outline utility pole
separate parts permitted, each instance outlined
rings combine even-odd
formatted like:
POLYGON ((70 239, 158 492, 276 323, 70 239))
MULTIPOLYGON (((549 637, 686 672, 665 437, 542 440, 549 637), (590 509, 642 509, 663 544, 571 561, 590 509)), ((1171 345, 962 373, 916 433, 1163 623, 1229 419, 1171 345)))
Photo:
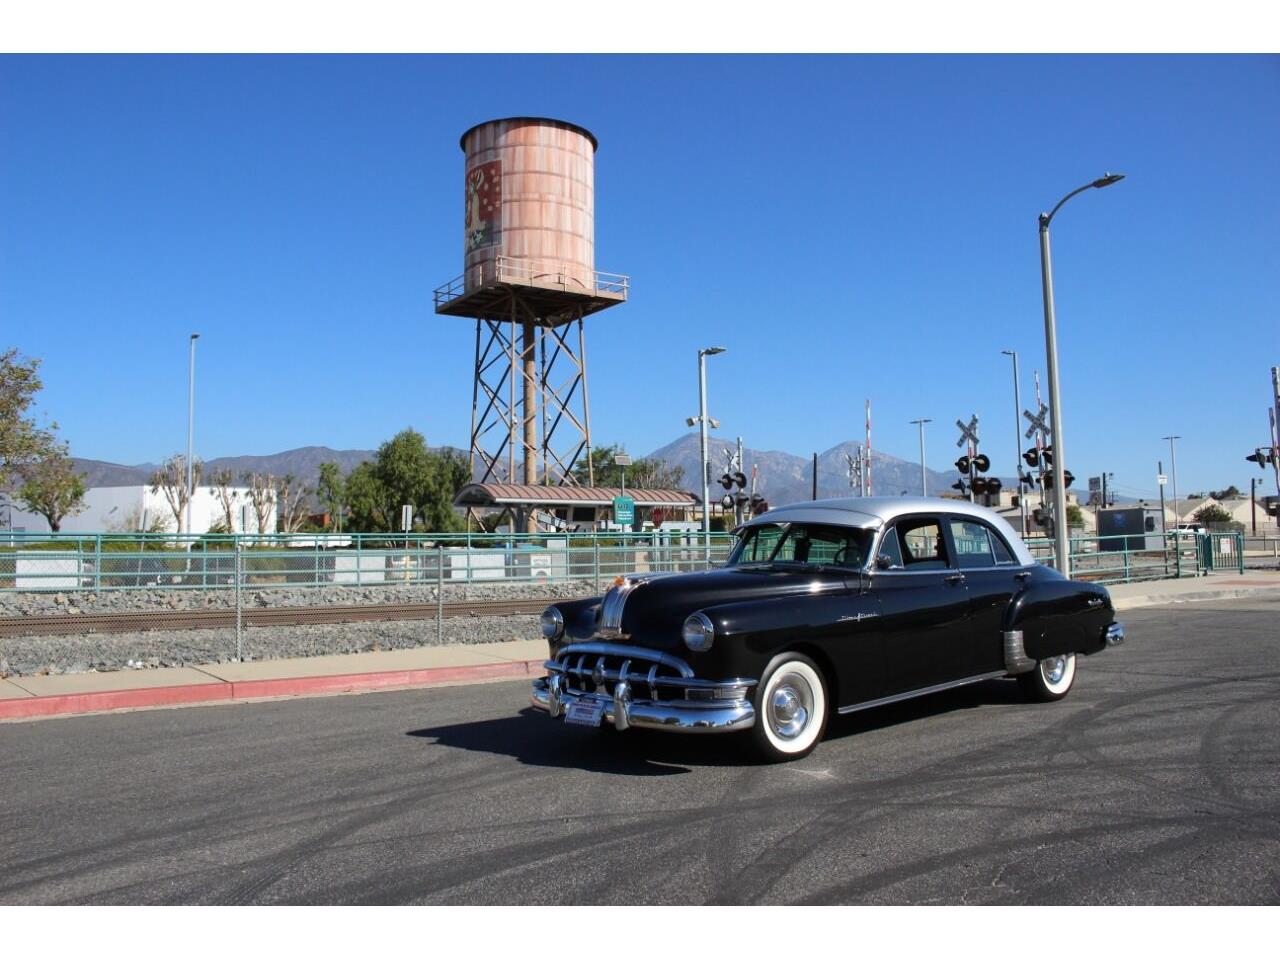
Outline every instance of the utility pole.
POLYGON ((1251 534, 1256 536, 1257 532, 1256 503, 1256 486, 1257 482, 1256 478, 1251 477, 1250 481, 1251 487, 1251 534))
POLYGON ((1173 492, 1173 501, 1175 517, 1175 531, 1179 529, 1181 519, 1179 511, 1176 466, 1176 456, 1175 443, 1176 439, 1180 439, 1180 435, 1172 435, 1161 439, 1168 440, 1170 444, 1171 456, 1171 469, 1173 492))
MULTIPOLYGON (((200 338, 200 333, 192 333, 189 340, 189 412, 188 435, 186 466, 186 483, 187 493, 185 525, 188 538, 192 532, 192 502, 194 495, 193 466, 194 397, 194 374, 196 341, 200 338)), ((188 539, 188 550, 191 543, 188 539)))
POLYGON ((925 459, 924 425, 932 421, 931 418, 923 418, 910 421, 910 422, 919 426, 920 465, 922 492, 922 496, 927 496, 927 485, 925 459))
POLYGON ((1167 533, 1167 527, 1165 509, 1164 484, 1163 479, 1164 475, 1162 461, 1158 461, 1158 483, 1160 496, 1161 530, 1162 534, 1167 533))
POLYGON ((1021 535, 1025 538, 1027 534, 1027 518, 1026 499, 1022 489, 1021 443, 1020 410, 1021 412, 1018 354, 1016 350, 1003 350, 1002 354, 1010 356, 1012 361, 1015 403, 1015 476, 1017 480, 1020 523, 1021 523, 1021 535))
POLYGON ((818 486, 818 455, 815 451, 812 456, 812 494, 811 499, 816 501, 818 498, 817 492, 818 486))
POLYGON ((873 490, 871 472, 872 447, 871 442, 871 402, 868 398, 865 402, 865 444, 866 458, 863 472, 866 494, 869 498, 873 490))

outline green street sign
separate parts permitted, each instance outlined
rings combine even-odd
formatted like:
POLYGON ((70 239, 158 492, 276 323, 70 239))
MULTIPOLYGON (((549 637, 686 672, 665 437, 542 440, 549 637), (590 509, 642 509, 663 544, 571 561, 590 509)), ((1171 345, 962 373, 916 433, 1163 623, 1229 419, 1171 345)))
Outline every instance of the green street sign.
POLYGON ((613 509, 615 522, 624 526, 631 526, 634 522, 634 512, 635 506, 634 499, 628 496, 622 496, 613 498, 613 509))

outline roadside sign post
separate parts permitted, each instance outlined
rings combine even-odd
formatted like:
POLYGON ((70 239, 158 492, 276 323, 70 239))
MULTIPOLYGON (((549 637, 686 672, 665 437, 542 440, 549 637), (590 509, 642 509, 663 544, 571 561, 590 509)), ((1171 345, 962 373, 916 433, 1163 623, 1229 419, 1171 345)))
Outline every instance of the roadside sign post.
POLYGON ((634 523, 634 498, 625 495, 614 498, 613 503, 614 518, 616 523, 625 528, 630 528, 634 523))

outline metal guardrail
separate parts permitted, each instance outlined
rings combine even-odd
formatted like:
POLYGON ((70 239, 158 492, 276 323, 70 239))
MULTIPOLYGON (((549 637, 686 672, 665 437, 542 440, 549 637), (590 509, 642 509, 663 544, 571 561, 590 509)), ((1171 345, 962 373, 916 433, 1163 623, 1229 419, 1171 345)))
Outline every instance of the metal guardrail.
MULTIPOLYGON (((491 261, 492 269, 485 264, 481 285, 496 283, 509 283, 543 287, 556 287, 569 291, 620 296, 625 299, 629 296, 629 276, 593 270, 587 277, 579 266, 557 261, 525 259, 500 256, 491 261)), ((466 272, 433 290, 436 308, 464 295, 466 291, 466 272)))
MULTIPOLYGON (((1077 536, 1070 539, 1071 577, 1103 584, 1204 575, 1217 571, 1244 572, 1247 564, 1246 539, 1242 532, 1213 532, 1171 531, 1166 533, 1107 536, 1077 536)), ((1054 567, 1054 542, 1046 538, 1029 538, 1025 541, 1036 561, 1054 567)))
POLYGON ((238 589, 400 586, 485 583, 490 585, 529 583, 604 582, 624 572, 690 571, 725 561, 733 541, 729 534, 713 534, 705 545, 699 532, 650 533, 591 536, 460 535, 207 535, 199 538, 168 535, 76 535, 16 534, 0 538, 0 592, 238 589))

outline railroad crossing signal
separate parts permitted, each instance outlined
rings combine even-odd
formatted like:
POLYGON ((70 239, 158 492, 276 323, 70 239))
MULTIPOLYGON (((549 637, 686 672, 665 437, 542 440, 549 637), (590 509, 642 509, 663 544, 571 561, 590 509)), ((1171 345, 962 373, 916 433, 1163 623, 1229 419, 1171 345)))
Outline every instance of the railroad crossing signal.
POLYGON ((974 414, 967 425, 957 418, 956 423, 961 432, 961 436, 956 443, 956 447, 963 447, 966 442, 972 443, 976 449, 979 441, 977 432, 978 428, 978 418, 974 414))
POLYGON ((1260 469, 1265 470, 1267 463, 1273 464, 1280 463, 1280 451, 1273 447, 1271 448, 1257 448, 1254 453, 1244 458, 1248 461, 1257 463, 1260 469))
POLYGON ((1048 413, 1048 408, 1041 402, 1038 414, 1033 414, 1028 410, 1023 410, 1023 416, 1031 423, 1025 433, 1025 438, 1031 439, 1038 431, 1047 437, 1051 435, 1051 431, 1044 419, 1048 413))

